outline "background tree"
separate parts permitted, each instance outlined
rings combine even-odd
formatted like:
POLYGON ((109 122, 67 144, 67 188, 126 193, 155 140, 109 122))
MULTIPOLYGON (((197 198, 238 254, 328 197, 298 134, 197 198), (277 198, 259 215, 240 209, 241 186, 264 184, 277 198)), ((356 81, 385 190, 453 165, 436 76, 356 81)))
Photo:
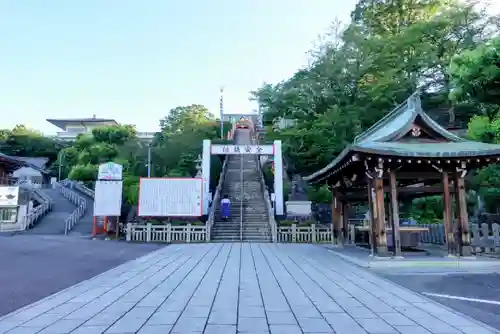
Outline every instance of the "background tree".
MULTIPOLYGON (((306 175, 325 166, 358 135, 404 100, 417 89, 421 90, 424 109, 443 126, 466 126, 472 116, 484 113, 492 118, 496 113, 485 107, 486 103, 497 105, 498 75, 497 39, 493 39, 499 30, 498 16, 490 16, 475 7, 474 3, 448 0, 376 0, 359 0, 351 15, 352 21, 342 29, 337 24, 311 55, 312 59, 307 67, 299 70, 289 79, 276 84, 266 84, 252 93, 254 98, 263 110, 268 139, 282 139, 284 152, 287 159, 294 162, 295 172, 306 175), (275 131, 271 125, 273 121, 281 117, 297 120, 296 125, 275 131)), ((484 136, 496 136, 491 129, 484 136)))

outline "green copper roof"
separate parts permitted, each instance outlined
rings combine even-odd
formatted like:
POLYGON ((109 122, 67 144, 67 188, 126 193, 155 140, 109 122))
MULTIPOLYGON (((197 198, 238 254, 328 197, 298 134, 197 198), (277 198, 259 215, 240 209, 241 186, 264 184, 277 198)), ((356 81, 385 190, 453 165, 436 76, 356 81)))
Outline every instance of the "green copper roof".
POLYGON ((474 157, 500 155, 500 145, 470 141, 455 135, 438 124, 422 110, 420 96, 418 91, 367 130, 355 138, 353 144, 345 148, 332 162, 322 169, 304 178, 305 181, 314 181, 323 179, 333 172, 353 153, 358 152, 399 157, 445 158, 450 157, 474 157), (434 133, 441 141, 427 141, 416 138, 402 142, 398 140, 411 131, 417 119, 420 124, 434 133))

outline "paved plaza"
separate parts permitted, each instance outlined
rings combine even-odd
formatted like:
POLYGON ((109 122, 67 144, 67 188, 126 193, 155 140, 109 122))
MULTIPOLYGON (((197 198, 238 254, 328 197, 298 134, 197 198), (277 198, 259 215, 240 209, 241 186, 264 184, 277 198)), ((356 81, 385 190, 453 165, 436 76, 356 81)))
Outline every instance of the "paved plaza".
POLYGON ((497 333, 494 329, 453 311, 431 300, 377 276, 338 257, 320 246, 293 244, 236 244, 209 244, 171 245, 120 266, 10 314, 0 318, 0 333, 79 333, 83 334, 104 333, 213 333, 217 334, 236 333, 335 333, 339 334, 384 333, 420 334, 431 333, 468 333, 472 334, 497 333))

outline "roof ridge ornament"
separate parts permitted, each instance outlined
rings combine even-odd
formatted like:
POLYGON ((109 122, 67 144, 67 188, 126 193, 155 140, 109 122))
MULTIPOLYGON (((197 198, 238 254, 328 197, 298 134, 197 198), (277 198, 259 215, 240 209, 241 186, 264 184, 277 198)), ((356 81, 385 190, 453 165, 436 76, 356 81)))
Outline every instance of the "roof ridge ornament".
POLYGON ((418 89, 407 99, 407 106, 410 108, 419 112, 422 111, 421 98, 421 91, 422 90, 418 89))

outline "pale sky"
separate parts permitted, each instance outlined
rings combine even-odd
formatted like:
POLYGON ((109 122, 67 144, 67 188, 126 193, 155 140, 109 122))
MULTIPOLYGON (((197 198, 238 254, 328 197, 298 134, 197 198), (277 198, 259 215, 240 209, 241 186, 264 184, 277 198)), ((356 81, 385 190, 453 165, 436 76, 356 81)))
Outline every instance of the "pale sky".
MULTIPOLYGON (((249 91, 260 87, 263 82, 274 83, 289 77, 308 60, 307 52, 320 34, 324 33, 336 18, 346 22, 356 0, 176 0, 0 0, 0 128, 8 128, 18 124, 25 124, 47 133, 54 133, 58 129, 46 122, 46 118, 106 117, 114 118, 122 123, 135 124, 140 131, 154 131, 158 129, 158 121, 173 107, 196 103, 205 105, 216 115, 219 111, 219 88, 225 86, 225 113, 246 113, 257 107, 248 101, 249 91)), ((496 6, 500 12, 500 2, 496 6)))
POLYGON ((58 129, 46 122, 46 118, 108 117, 114 118, 123 123, 135 124, 140 131, 157 131, 159 121, 170 109, 180 105, 197 103, 205 105, 216 115, 219 111, 219 88, 225 86, 225 113, 246 113, 257 107, 248 101, 249 91, 258 88, 264 82, 277 82, 288 77, 307 62, 306 53, 320 34, 326 31, 336 17, 346 21, 356 1, 308 0, 141 0, 0 0, 0 94, 1 129, 22 123, 51 134, 58 129))

